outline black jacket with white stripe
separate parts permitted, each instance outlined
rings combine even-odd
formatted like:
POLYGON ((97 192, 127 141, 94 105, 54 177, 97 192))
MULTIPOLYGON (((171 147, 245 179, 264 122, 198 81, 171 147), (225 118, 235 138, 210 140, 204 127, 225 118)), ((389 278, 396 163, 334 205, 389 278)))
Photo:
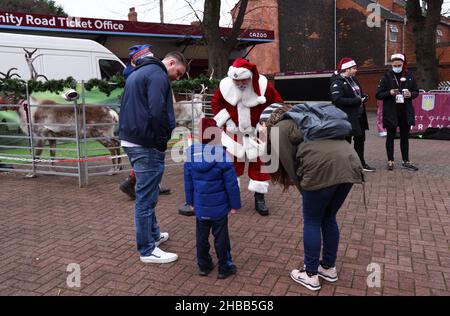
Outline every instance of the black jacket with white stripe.
MULTIPOLYGON (((361 136, 364 130, 369 130, 365 106, 361 98, 354 91, 349 83, 339 74, 334 74, 331 78, 330 90, 332 103, 347 114, 349 120, 352 126, 352 136, 361 136)), ((359 87, 362 95, 364 95, 360 84, 355 77, 352 78, 359 87)))

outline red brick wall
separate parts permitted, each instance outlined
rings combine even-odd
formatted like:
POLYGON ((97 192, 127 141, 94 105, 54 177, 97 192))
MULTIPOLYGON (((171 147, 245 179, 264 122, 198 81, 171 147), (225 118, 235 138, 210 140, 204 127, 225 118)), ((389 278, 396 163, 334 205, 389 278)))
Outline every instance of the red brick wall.
POLYGON ((278 2, 273 0, 249 0, 242 29, 249 28, 257 28, 271 30, 275 31, 275 40, 273 43, 259 44, 249 53, 248 58, 251 62, 255 63, 258 67, 258 72, 265 74, 272 74, 280 72, 280 53, 279 38, 278 15, 278 2))
POLYGON ((369 95, 369 100, 366 106, 367 110, 376 110, 376 100, 375 95, 379 81, 386 70, 380 69, 381 70, 367 71, 361 71, 357 73, 357 78, 361 85, 364 92, 369 95))

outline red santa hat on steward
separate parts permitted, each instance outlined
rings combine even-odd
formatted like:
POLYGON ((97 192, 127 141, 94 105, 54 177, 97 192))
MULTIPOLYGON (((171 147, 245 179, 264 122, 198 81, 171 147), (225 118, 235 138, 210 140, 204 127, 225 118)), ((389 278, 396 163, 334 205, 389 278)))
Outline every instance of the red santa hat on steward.
POLYGON ((347 57, 344 57, 339 61, 338 66, 337 72, 340 73, 345 70, 357 65, 355 61, 351 58, 347 57))
POLYGON ((228 73, 228 77, 235 80, 242 80, 251 78, 252 84, 253 89, 257 96, 258 96, 257 100, 258 104, 266 104, 266 99, 261 93, 259 85, 259 74, 256 65, 242 58, 237 58, 229 68, 228 73))

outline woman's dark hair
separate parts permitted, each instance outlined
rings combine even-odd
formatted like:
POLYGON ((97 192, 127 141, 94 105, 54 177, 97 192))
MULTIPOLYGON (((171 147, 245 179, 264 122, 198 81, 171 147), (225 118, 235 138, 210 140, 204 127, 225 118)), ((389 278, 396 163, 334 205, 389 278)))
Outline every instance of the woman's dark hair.
MULTIPOLYGON (((268 144, 268 152, 270 155, 271 149, 271 128, 283 119, 283 115, 292 108, 292 105, 283 104, 283 106, 273 111, 273 112, 269 118, 266 123, 267 130, 268 144)), ((276 172, 270 174, 271 180, 274 184, 279 184, 283 187, 283 191, 287 191, 290 186, 294 185, 294 184, 286 171, 284 167, 281 162, 278 164, 278 168, 276 172)))

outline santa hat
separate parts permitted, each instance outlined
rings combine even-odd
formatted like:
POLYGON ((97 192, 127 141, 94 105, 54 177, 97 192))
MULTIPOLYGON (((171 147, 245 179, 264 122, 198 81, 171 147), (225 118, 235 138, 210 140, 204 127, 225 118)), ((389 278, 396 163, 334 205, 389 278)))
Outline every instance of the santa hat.
POLYGON ((213 140, 215 139, 215 135, 221 135, 221 130, 217 127, 216 122, 215 120, 211 118, 203 117, 200 122, 200 135, 201 143, 203 144, 207 144, 213 140), (217 130, 212 129, 207 132, 205 131, 209 128, 216 128, 217 130))
POLYGON ((338 73, 340 73, 345 70, 357 65, 355 61, 352 59, 348 57, 345 57, 341 59, 338 64, 338 70, 337 68, 338 73))
POLYGON ((259 74, 256 65, 242 58, 237 58, 229 68, 228 75, 231 79, 238 80, 248 79, 251 78, 252 80, 252 86, 254 91, 258 97, 257 100, 258 104, 266 104, 266 98, 261 95, 259 84, 259 74))
POLYGON ((391 61, 400 60, 403 62, 402 71, 402 76, 400 80, 402 81, 400 82, 405 82, 406 80, 407 64, 406 55, 404 54, 397 53, 392 55, 391 56, 391 61))
POLYGON ((155 55, 151 52, 150 48, 153 46, 149 44, 145 44, 141 45, 135 45, 129 48, 130 52, 129 55, 130 61, 132 65, 136 66, 139 61, 146 57, 152 57, 155 55))

